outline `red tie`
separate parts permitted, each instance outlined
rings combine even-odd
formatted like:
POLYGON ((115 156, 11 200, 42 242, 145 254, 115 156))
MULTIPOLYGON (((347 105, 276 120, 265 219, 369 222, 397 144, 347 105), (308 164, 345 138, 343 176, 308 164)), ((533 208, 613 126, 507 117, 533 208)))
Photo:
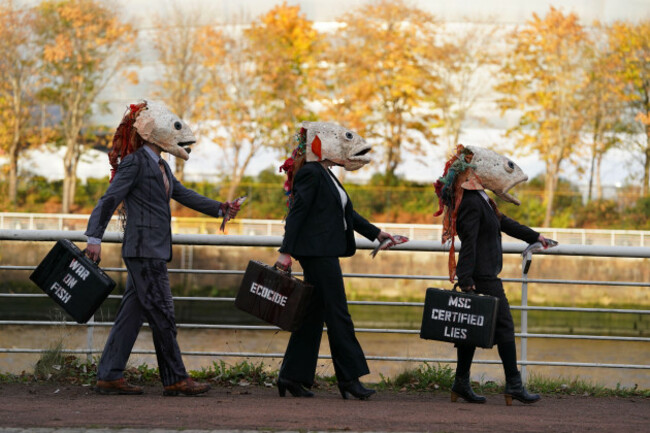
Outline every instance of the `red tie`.
POLYGON ((169 196, 169 182, 165 169, 164 164, 162 159, 159 160, 159 165, 162 175, 164 185, 167 196, 169 196))

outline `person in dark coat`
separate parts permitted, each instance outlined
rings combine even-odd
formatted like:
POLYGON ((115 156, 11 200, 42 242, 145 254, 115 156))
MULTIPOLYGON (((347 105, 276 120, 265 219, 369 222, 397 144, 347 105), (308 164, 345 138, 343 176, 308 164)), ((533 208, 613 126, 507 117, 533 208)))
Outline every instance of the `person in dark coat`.
POLYGON ((370 240, 382 240, 393 237, 369 222, 356 212, 348 195, 329 168, 333 165, 341 165, 348 169, 353 169, 370 160, 364 155, 370 148, 357 134, 337 125, 317 122, 304 122, 298 137, 300 143, 293 155, 283 166, 289 177, 286 188, 290 193, 290 208, 286 219, 285 232, 276 266, 289 270, 292 256, 300 262, 306 282, 314 285, 314 292, 304 321, 298 330, 292 333, 287 347, 278 378, 279 395, 284 397, 287 390, 295 397, 312 397, 313 393, 307 389, 313 385, 323 327, 326 323, 332 358, 339 389, 344 399, 350 394, 359 399, 369 398, 376 391, 363 387, 358 378, 370 372, 362 349, 355 335, 353 322, 349 313, 339 258, 352 256, 356 252, 355 231, 370 240))
MULTIPOLYGON (((523 386, 517 363, 514 324, 502 282, 498 276, 502 269, 502 232, 528 243, 541 242, 546 248, 547 240, 541 234, 521 224, 501 213, 496 204, 483 189, 492 189, 505 199, 519 205, 519 201, 504 191, 527 179, 519 167, 507 158, 486 149, 474 146, 459 146, 458 154, 447 164, 446 171, 436 184, 436 190, 440 199, 441 207, 438 214, 443 213, 443 241, 451 241, 456 233, 461 243, 457 266, 453 259, 453 242, 450 254, 450 277, 458 276, 458 285, 462 291, 494 296, 499 299, 495 332, 495 339, 506 377, 505 395, 507 405, 511 404, 513 398, 525 403, 534 403, 540 399, 540 395, 528 393, 523 386)), ((487 398, 474 393, 470 385, 470 370, 476 346, 456 344, 458 358, 455 381, 452 387, 452 402, 459 397, 471 403, 484 403, 487 398)))

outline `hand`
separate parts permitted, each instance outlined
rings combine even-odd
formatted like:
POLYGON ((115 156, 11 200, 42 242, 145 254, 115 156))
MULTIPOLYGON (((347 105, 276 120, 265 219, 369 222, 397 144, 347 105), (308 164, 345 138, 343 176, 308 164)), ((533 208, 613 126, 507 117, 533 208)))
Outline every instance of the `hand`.
POLYGON ((466 293, 473 292, 477 289, 473 283, 471 286, 460 287, 461 291, 466 293))
POLYGON ((98 263, 101 259, 101 244, 87 244, 86 249, 86 256, 96 263, 98 263))
POLYGON ((275 267, 276 267, 286 272, 290 272, 291 270, 291 266, 292 262, 290 254, 280 253, 277 260, 276 259, 275 267))
POLYGON ((383 241, 389 238, 392 243, 388 243, 383 247, 380 249, 385 249, 391 246, 395 245, 396 241, 392 235, 386 232, 382 231, 379 231, 381 232, 377 235, 377 239, 380 243, 383 241))
POLYGON ((239 212, 240 208, 241 205, 235 201, 231 202, 227 201, 221 204, 221 210, 224 216, 225 217, 227 213, 228 219, 234 219, 238 212, 239 212))
POLYGON ((542 235, 540 234, 538 238, 538 241, 541 242, 542 246, 545 248, 549 247, 548 246, 548 242, 546 238, 542 235))

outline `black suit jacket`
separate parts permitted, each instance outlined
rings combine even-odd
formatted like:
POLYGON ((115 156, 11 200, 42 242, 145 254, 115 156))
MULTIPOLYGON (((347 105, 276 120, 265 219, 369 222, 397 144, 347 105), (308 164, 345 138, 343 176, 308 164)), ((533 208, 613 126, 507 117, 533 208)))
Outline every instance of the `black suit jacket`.
POLYGON ((188 207, 214 217, 220 216, 220 202, 210 199, 184 187, 173 175, 167 163, 163 161, 170 187, 169 197, 166 193, 161 172, 157 162, 142 148, 126 156, 121 162, 115 177, 91 214, 85 235, 101 239, 112 216, 119 204, 124 201, 127 214, 122 250, 123 258, 149 258, 171 260, 172 254, 171 229, 171 212, 169 204, 171 198, 188 207))
POLYGON ((287 253, 297 258, 304 257, 337 257, 352 256, 356 250, 356 243, 354 237, 354 230, 370 240, 374 240, 380 232, 378 228, 359 215, 353 208, 352 201, 348 198, 344 213, 339 192, 334 184, 335 180, 327 169, 317 162, 308 162, 299 169, 294 178, 294 201, 285 222, 285 234, 279 252, 287 253), (344 217, 348 228, 344 229, 344 217))
POLYGON ((539 233, 503 215, 500 219, 487 201, 482 197, 478 191, 467 190, 463 192, 463 197, 458 211, 456 227, 461 244, 457 267, 458 282, 461 287, 467 287, 473 285, 477 281, 492 281, 497 279, 502 267, 502 241, 501 232, 529 243, 538 241, 539 233))

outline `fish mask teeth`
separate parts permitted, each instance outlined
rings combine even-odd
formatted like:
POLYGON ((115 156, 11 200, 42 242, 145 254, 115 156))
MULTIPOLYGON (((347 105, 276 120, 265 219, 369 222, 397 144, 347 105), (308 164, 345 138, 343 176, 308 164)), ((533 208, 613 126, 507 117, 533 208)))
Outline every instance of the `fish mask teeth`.
POLYGON ((302 127, 307 131, 306 142, 306 161, 316 161, 329 160, 342 167, 347 171, 352 171, 357 170, 370 162, 370 157, 368 154, 372 147, 357 133, 337 124, 328 122, 303 122, 302 127))
POLYGON ((509 193, 509 190, 519 184, 528 180, 528 177, 518 165, 508 158, 493 151, 485 148, 474 146, 464 146, 473 153, 471 161, 475 173, 480 180, 481 185, 486 189, 492 191, 499 197, 516 205, 522 204, 517 198, 509 193))
POLYGON ((145 101, 147 105, 145 109, 140 112, 134 124, 134 126, 139 135, 146 141, 156 145, 164 151, 184 160, 188 160, 191 150, 188 146, 195 143, 196 139, 189 126, 176 115, 163 103, 159 101, 145 101))

